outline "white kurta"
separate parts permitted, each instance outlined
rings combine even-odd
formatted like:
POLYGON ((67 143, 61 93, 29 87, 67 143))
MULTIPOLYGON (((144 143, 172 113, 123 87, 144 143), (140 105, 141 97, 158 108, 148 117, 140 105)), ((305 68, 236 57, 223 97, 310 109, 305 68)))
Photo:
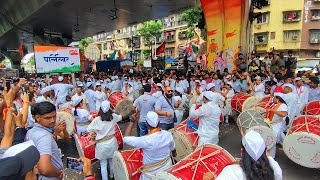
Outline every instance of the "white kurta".
MULTIPOLYGON (((138 137, 128 136, 123 138, 124 143, 133 147, 140 148, 144 149, 143 150, 143 163, 144 165, 153 164, 161 161, 165 159, 170 156, 171 152, 175 149, 175 143, 174 143, 172 135, 168 131, 162 130, 158 132, 148 135, 140 137, 138 137)), ((165 171, 166 170, 172 166, 172 163, 170 159, 167 164, 160 168, 156 170, 151 172, 147 172, 147 175, 141 175, 140 180, 149 180, 151 179, 146 176, 151 176, 153 176, 157 173, 161 171, 165 171)))
POLYGON ((228 92, 226 98, 225 105, 222 110, 222 114, 225 116, 226 115, 230 115, 232 114, 231 101, 232 98, 235 94, 234 90, 232 89, 229 91, 228 92))
POLYGON ((54 84, 50 86, 54 91, 55 95, 57 98, 56 103, 59 104, 57 103, 62 103, 66 101, 66 97, 68 94, 68 90, 73 88, 73 85, 60 83, 56 83, 58 84, 54 84))
MULTIPOLYGON (((98 140, 110 135, 114 135, 115 131, 114 131, 116 123, 122 120, 122 116, 114 113, 111 115, 113 116, 113 120, 109 121, 102 121, 100 116, 96 117, 90 124, 87 129, 87 131, 95 131, 96 133, 96 140, 98 140)), ((115 137, 112 138, 112 139, 96 144, 95 153, 95 157, 100 160, 104 160, 112 158, 114 153, 118 149, 118 145, 115 137)))
POLYGON ((187 99, 188 98, 184 95, 182 95, 182 99, 180 96, 174 96, 173 98, 176 103, 180 100, 182 101, 182 102, 178 108, 175 108, 174 112, 175 112, 177 119, 177 123, 175 124, 180 124, 182 120, 184 111, 184 108, 183 107, 187 99))
POLYGON ((199 141, 198 145, 201 145, 207 143, 214 144, 218 144, 219 140, 218 133, 219 135, 219 126, 221 111, 218 105, 211 102, 208 102, 196 110, 195 111, 196 106, 197 105, 193 104, 190 109, 190 114, 189 116, 193 118, 199 118, 200 122, 199 123, 198 133, 199 137, 199 141))
POLYGON ((95 103, 94 99, 95 93, 92 89, 87 89, 89 90, 85 91, 85 95, 86 95, 88 101, 89 111, 91 112, 95 112, 96 110, 95 103))
POLYGON ((254 89, 253 95, 261 99, 265 97, 265 85, 264 87, 263 83, 262 83, 258 85, 254 85, 255 87, 255 91, 254 89))
MULTIPOLYGON (((234 164, 232 165, 226 166, 222 171, 217 177, 216 180, 246 180, 246 176, 243 170, 239 164, 234 164)), ((283 179, 282 174, 282 170, 279 165, 273 158, 269 156, 268 158, 270 165, 272 168, 274 172, 274 174, 275 180, 281 180, 283 179)))
POLYGON ((287 105, 288 109, 288 116, 290 120, 290 122, 293 120, 296 114, 296 107, 297 103, 298 95, 292 92, 291 93, 285 94, 282 95, 282 97, 285 101, 287 105))
POLYGON ((101 105, 101 104, 105 99, 106 101, 106 96, 104 92, 99 91, 95 91, 94 93, 95 109, 96 112, 99 112, 101 105))
MULTIPOLYGON (((85 125, 90 123, 90 120, 92 117, 89 112, 85 109, 77 109, 77 116, 73 116, 75 117, 77 132, 77 134, 81 135, 79 134, 86 132, 87 130, 88 125, 85 125)), ((71 110, 71 114, 74 115, 75 108, 74 108, 71 110)))
POLYGON ((303 86, 299 88, 297 87, 296 86, 293 90, 293 92, 297 94, 297 104, 295 106, 295 116, 300 116, 301 114, 302 108, 303 110, 304 105, 308 103, 308 99, 309 89, 307 87, 303 86))
MULTIPOLYGON (((285 130, 286 126, 285 117, 281 117, 276 114, 275 113, 272 119, 273 122, 280 121, 282 121, 276 124, 273 124, 271 127, 275 134, 276 134, 277 138, 277 143, 279 143, 281 139, 281 132, 282 134, 285 130)), ((281 104, 279 108, 278 107, 277 111, 282 112, 288 112, 288 108, 286 104, 281 104)))

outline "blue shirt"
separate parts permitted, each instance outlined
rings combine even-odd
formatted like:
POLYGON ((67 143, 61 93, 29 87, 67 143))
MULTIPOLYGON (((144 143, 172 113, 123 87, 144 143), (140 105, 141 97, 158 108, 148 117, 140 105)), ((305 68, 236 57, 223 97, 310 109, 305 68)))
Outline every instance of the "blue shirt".
POLYGON ((138 110, 139 112, 140 110, 140 117, 139 121, 142 122, 146 122, 146 116, 149 111, 154 111, 155 107, 155 105, 156 101, 158 100, 149 93, 145 92, 144 95, 141 96, 135 100, 135 104, 138 110))
MULTIPOLYGON (((55 167, 58 171, 58 169, 63 169, 63 163, 62 165, 61 155, 59 151, 58 146, 56 142, 53 138, 51 132, 53 131, 37 123, 35 123, 33 128, 28 131, 26 135, 26 141, 31 140, 33 141, 40 154, 40 156, 43 155, 50 155, 51 157, 51 162, 55 167)), ((59 178, 51 177, 53 178, 49 177, 42 176, 40 173, 39 179, 44 180, 56 180, 59 178)))
POLYGON ((310 102, 311 101, 320 100, 320 88, 319 87, 315 89, 311 88, 309 88, 309 92, 308 101, 310 102))
MULTIPOLYGON (((164 94, 157 99, 155 106, 155 110, 161 110, 163 112, 167 112, 172 114, 173 115, 174 113, 174 108, 173 110, 174 105, 174 101, 173 98, 167 100, 171 103, 171 105, 168 103, 164 96, 164 94)), ((161 116, 159 114, 159 119, 160 123, 162 123, 169 124, 174 123, 173 116, 171 117, 161 116)))

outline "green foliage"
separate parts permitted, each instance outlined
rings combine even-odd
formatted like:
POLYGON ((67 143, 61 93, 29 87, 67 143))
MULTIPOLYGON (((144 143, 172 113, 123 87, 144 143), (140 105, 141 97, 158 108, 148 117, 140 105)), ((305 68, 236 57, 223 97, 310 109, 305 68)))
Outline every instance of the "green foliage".
POLYGON ((93 39, 89 37, 87 38, 81 39, 79 43, 79 49, 81 53, 84 53, 84 49, 90 44, 93 42, 93 39))
POLYGON ((147 58, 150 57, 151 51, 152 50, 146 49, 142 49, 142 53, 145 59, 149 59, 147 58))
POLYGON ((148 22, 144 22, 142 27, 138 28, 138 30, 137 30, 140 36, 142 36, 148 43, 150 38, 150 37, 159 35, 160 34, 163 27, 163 25, 161 21, 146 21, 148 22))
POLYGON ((187 38, 191 39, 192 38, 194 37, 194 27, 189 27, 186 32, 187 36, 187 38))
POLYGON ((188 23, 188 27, 193 27, 200 21, 201 17, 202 10, 201 7, 196 7, 189 9, 180 14, 181 18, 181 20, 186 22, 188 23))

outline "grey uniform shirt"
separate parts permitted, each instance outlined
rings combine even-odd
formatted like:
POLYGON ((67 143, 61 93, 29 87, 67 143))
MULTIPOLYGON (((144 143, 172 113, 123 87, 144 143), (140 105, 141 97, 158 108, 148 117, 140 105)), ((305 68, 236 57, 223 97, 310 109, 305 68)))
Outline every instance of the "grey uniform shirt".
POLYGON ((139 122, 146 122, 146 116, 149 111, 154 111, 155 107, 155 105, 156 101, 158 100, 149 93, 145 92, 144 95, 143 95, 136 99, 135 104, 135 105, 140 113, 140 117, 139 122))
MULTIPOLYGON (((51 162, 55 167, 57 169, 63 169, 63 166, 60 153, 58 149, 58 145, 57 144, 53 138, 51 132, 51 130, 37 123, 35 123, 33 128, 28 131, 26 137, 26 141, 31 140, 33 141, 40 154, 40 156, 43 155, 50 155, 51 157, 51 162)), ((54 177, 53 178, 42 176, 40 173, 39 180, 54 180, 59 179, 54 177)))
MULTIPOLYGON (((164 94, 157 99, 155 106, 155 110, 162 110, 160 111, 171 113, 172 115, 174 114, 174 110, 173 108, 175 103, 174 102, 173 98, 167 100, 171 103, 171 105, 168 103, 164 96, 164 94)), ((171 116, 173 117, 160 116, 159 114, 159 119, 160 123, 162 123, 169 124, 174 123, 173 118, 175 117, 171 116)))

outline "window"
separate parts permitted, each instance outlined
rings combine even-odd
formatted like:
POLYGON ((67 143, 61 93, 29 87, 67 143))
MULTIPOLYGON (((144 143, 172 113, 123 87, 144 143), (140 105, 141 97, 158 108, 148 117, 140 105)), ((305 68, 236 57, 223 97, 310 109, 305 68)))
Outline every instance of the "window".
POLYGON ((140 37, 133 37, 134 48, 140 48, 140 37))
POLYGON ((275 32, 271 32, 270 39, 275 39, 275 32))
POLYGON ((284 31, 284 42, 288 42, 297 41, 299 40, 299 34, 300 34, 299 30, 287 30, 289 31, 284 31))
POLYGON ((179 32, 179 39, 186 39, 187 37, 187 32, 185 31, 181 31, 183 32, 179 32))
POLYGON ((320 20, 320 10, 312 10, 312 15, 311 20, 314 21, 320 20))
POLYGON ((284 12, 283 14, 284 22, 295 22, 300 21, 301 17, 301 12, 299 11, 287 11, 289 12, 284 12))
POLYGON ((166 42, 170 42, 175 41, 175 31, 170 31, 172 32, 165 32, 165 36, 166 42))
POLYGON ((320 42, 320 29, 316 29, 318 30, 310 30, 310 43, 313 44, 319 44, 320 42))
POLYGON ((258 34, 255 34, 255 45, 264 45, 268 44, 268 33, 262 33, 258 34))
POLYGON ((166 48, 166 49, 165 53, 166 57, 173 57, 174 55, 174 48, 166 48))
POLYGON ((174 25, 174 21, 175 23, 174 18, 175 17, 166 17, 168 18, 164 18, 164 26, 167 27, 173 27, 174 25))
POLYGON ((269 13, 264 13, 256 19, 256 24, 264 24, 268 23, 269 17, 269 13))

